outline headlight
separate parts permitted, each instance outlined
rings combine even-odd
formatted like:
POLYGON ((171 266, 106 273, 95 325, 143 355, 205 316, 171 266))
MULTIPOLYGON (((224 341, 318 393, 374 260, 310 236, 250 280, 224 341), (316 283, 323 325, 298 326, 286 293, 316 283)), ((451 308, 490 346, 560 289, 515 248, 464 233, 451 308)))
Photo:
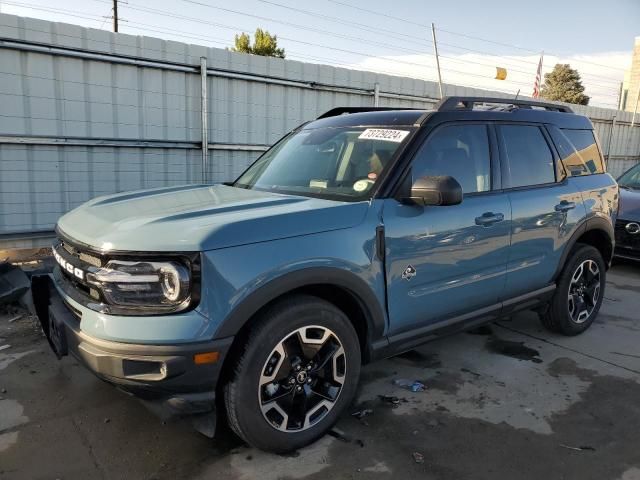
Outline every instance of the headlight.
POLYGON ((181 305, 187 306, 190 299, 191 281, 188 268, 179 262, 141 261, 133 261, 111 260, 103 267, 87 275, 87 282, 97 287, 108 304, 127 307, 136 307, 161 311, 174 311, 181 310, 181 305))

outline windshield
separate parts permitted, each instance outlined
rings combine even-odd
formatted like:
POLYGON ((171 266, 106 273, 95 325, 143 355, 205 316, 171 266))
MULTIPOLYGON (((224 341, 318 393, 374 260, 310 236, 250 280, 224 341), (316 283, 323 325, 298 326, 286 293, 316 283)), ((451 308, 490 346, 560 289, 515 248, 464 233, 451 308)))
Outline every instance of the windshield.
POLYGON ((237 187, 342 200, 361 200, 370 197, 370 193, 391 161, 396 152, 407 140, 414 128, 410 127, 402 127, 398 129, 355 127, 327 127, 316 129, 304 129, 288 136, 267 152, 248 169, 233 185, 237 187))
POLYGON ((637 165, 631 169, 621 176, 618 180, 618 184, 622 187, 640 190, 640 165, 637 165))

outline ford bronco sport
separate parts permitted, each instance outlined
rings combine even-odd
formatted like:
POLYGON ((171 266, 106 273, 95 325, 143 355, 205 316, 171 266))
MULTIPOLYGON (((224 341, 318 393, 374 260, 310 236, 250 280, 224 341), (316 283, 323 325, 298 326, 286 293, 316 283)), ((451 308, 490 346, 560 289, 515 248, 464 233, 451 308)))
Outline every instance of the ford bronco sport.
POLYGON ((211 185, 193 185, 116 194, 92 200, 59 218, 54 255, 58 264, 51 275, 33 278, 34 304, 49 342, 59 357, 70 354, 103 379, 127 391, 178 412, 213 416, 224 409, 230 427, 246 442, 264 450, 284 452, 306 445, 326 432, 353 399, 362 363, 398 354, 434 338, 508 316, 521 309, 537 309, 545 327, 566 336, 582 333, 593 323, 603 300, 606 274, 614 249, 614 225, 619 188, 606 169, 589 120, 560 105, 505 99, 449 97, 430 110, 371 108, 336 108, 292 131, 250 166, 234 183, 211 185))

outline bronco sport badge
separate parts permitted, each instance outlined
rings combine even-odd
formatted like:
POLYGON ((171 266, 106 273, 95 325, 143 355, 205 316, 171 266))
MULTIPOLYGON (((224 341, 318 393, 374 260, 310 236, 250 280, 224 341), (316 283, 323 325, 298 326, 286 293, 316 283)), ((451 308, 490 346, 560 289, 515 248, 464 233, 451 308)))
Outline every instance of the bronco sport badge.
POLYGON ((414 267, 410 265, 408 265, 402 274, 402 278, 406 280, 411 280, 416 274, 417 273, 414 267))

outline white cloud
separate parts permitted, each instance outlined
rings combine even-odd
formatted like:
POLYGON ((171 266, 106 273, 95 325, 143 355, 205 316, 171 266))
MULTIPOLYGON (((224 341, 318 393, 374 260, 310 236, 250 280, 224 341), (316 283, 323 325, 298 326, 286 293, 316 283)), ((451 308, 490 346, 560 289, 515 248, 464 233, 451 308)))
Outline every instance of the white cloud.
MULTIPOLYGON (((531 96, 539 59, 539 55, 515 56, 496 56, 470 53, 459 55, 444 54, 440 59, 443 83, 516 93, 519 89, 522 96, 531 96), (502 81, 495 79, 496 67, 506 68, 508 73, 507 79, 502 81)), ((581 74, 586 94, 591 97, 590 105, 613 108, 616 104, 619 86, 623 79, 625 69, 629 67, 631 60, 631 52, 608 52, 608 53, 561 56, 544 55, 543 74, 550 72, 557 63, 568 63, 581 74)), ((434 55, 424 55, 414 55, 370 57, 349 66, 360 70, 370 70, 435 81, 437 77, 434 55)))

